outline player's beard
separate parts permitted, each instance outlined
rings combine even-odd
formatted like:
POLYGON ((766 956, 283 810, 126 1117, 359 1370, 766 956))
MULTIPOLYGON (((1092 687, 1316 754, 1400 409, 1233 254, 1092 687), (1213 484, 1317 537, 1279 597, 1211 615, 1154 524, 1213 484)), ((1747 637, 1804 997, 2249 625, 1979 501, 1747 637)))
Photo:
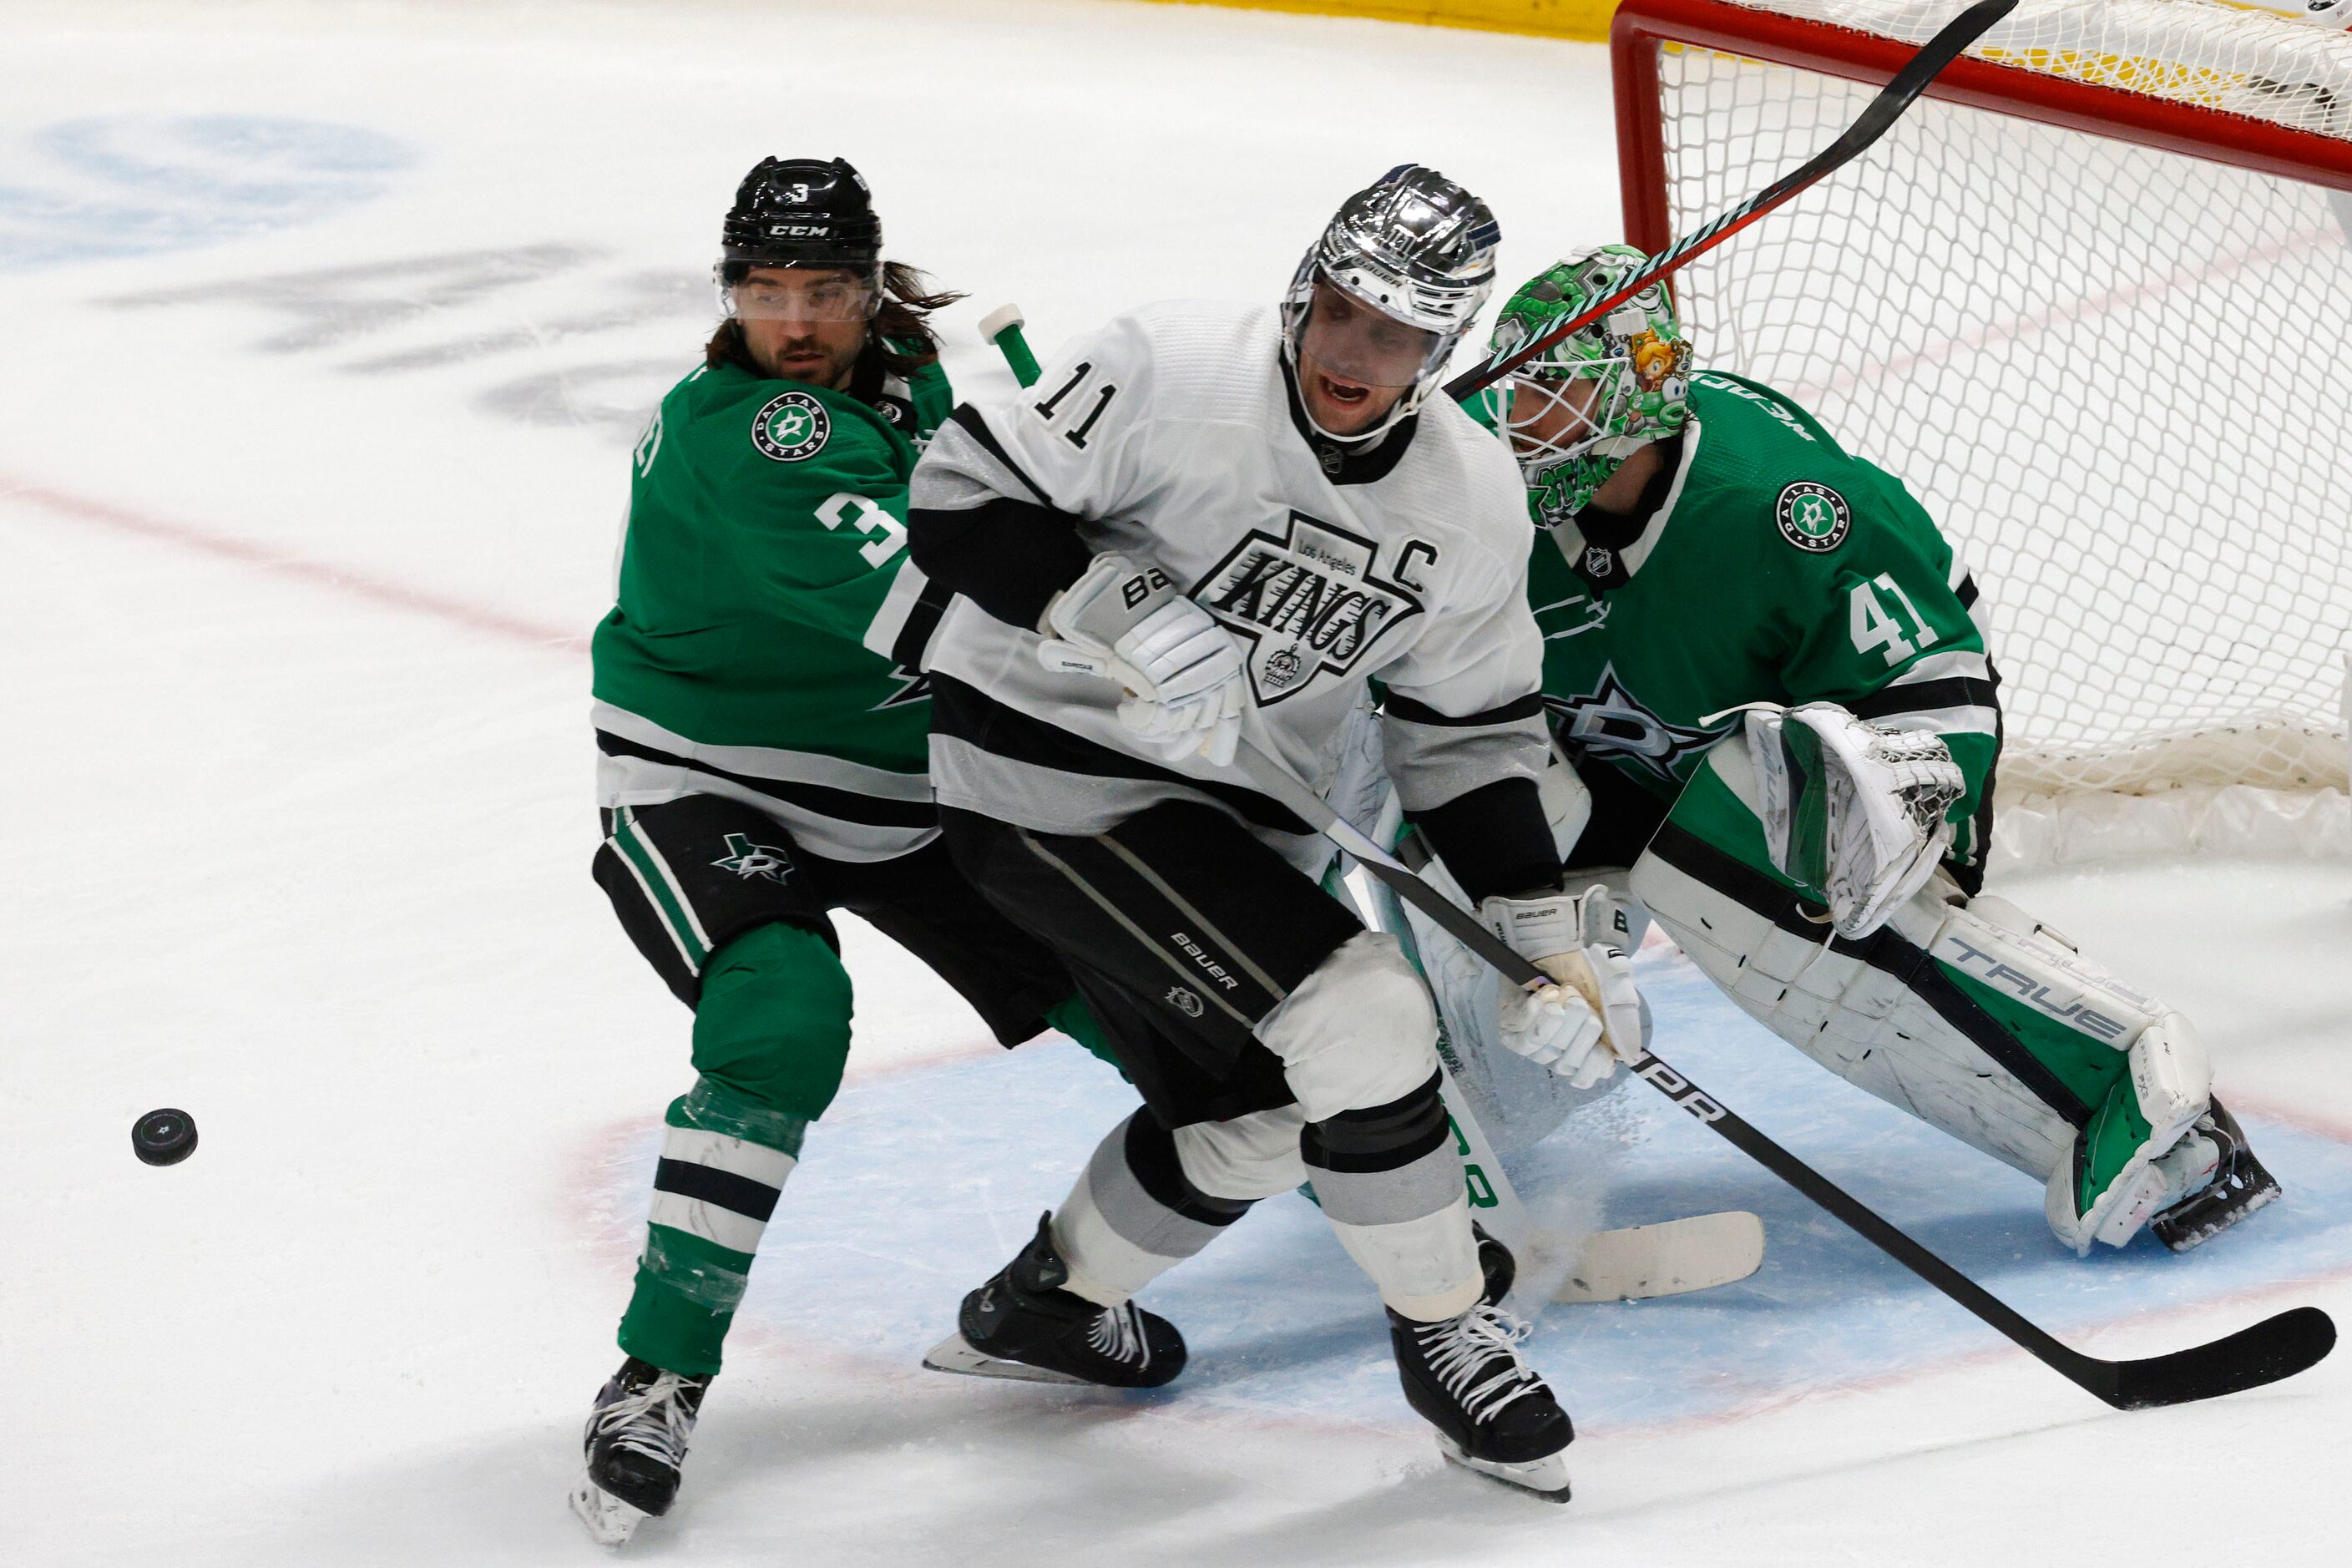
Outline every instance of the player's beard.
POLYGON ((768 353, 754 353, 763 371, 772 376, 836 390, 845 387, 864 344, 864 339, 845 349, 828 350, 814 334, 787 338, 768 353))

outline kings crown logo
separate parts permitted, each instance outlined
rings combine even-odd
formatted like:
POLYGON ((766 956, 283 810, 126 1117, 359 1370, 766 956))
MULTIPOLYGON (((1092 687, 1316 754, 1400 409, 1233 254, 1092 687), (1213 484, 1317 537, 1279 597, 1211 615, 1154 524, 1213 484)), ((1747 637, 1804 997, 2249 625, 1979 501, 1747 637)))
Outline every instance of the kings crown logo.
MULTIPOLYGON (((1270 705, 1310 685, 1320 672, 1346 676, 1384 633, 1423 611, 1416 593, 1400 581, 1383 581, 1377 574, 1379 545, 1294 510, 1280 535, 1255 530, 1204 578, 1194 598, 1216 614, 1250 645, 1245 661, 1260 705, 1270 705)), ((1406 542, 1398 560, 1436 561, 1436 547, 1418 540, 1406 542)))

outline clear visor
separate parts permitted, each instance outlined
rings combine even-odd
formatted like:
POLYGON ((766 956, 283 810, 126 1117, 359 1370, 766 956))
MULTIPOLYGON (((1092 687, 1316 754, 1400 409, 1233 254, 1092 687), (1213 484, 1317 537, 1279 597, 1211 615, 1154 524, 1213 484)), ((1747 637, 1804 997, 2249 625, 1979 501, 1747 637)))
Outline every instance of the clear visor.
POLYGON ((829 322, 865 321, 872 315, 876 292, 867 282, 846 271, 829 268, 760 268, 732 285, 720 280, 721 302, 727 313, 738 319, 829 322))
POLYGON ((1417 385, 1448 342, 1439 334, 1402 322, 1319 279, 1314 285, 1307 323, 1299 340, 1298 355, 1327 375, 1376 388, 1401 389, 1417 385))
POLYGON ((1590 449, 1605 434, 1613 411, 1608 391, 1620 378, 1608 373, 1623 361, 1598 361, 1593 367, 1603 373, 1601 378, 1515 377, 1508 383, 1503 417, 1514 454, 1523 466, 1535 467, 1573 457, 1590 449))

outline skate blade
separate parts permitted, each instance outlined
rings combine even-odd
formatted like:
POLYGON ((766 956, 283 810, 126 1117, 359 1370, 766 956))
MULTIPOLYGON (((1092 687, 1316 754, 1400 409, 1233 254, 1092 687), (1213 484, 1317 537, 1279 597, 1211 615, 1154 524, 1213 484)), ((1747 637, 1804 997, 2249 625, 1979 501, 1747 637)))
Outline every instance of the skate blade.
POLYGON ((598 1544, 614 1548, 625 1544, 632 1538, 635 1529, 646 1516, 644 1511, 607 1493, 583 1474, 570 1495, 571 1507, 598 1544))
POLYGON ((1564 1504, 1570 1500, 1570 1479, 1564 1450, 1529 1462, 1513 1463, 1483 1460, 1473 1458, 1441 1433, 1436 1438, 1442 1456, 1451 1463, 1546 1500, 1564 1504))
POLYGON ((1064 1385, 1095 1386, 1084 1379, 1004 1358, 991 1356, 975 1349, 957 1331, 933 1347, 921 1358, 924 1368, 951 1373, 1064 1385))
POLYGON ((2245 1200, 2218 1212, 2214 1216, 2192 1227, 2176 1229, 2168 1234, 2160 1234, 2159 1238, 2168 1249, 2177 1254, 2191 1250, 2237 1225, 2279 1198, 2283 1189, 2274 1183, 2255 1192, 2245 1200))

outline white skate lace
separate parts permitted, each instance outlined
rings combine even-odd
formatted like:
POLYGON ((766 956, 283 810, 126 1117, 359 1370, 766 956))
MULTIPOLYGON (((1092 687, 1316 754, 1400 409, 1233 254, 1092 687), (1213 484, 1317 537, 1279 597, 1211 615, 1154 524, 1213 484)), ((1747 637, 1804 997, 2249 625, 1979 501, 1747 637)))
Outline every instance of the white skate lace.
POLYGON ((1433 1375, 1475 1422, 1486 1423, 1517 1399, 1540 1387, 1538 1376, 1521 1361, 1515 1347, 1531 1334, 1533 1324, 1500 1309, 1483 1303, 1455 1319, 1416 1328, 1416 1336, 1433 1375), (1503 1364, 1492 1376, 1473 1382, 1497 1361, 1503 1364))
POLYGON ((1148 1361, 1148 1352, 1132 1304, 1126 1304, 1118 1308, 1104 1310, 1089 1325, 1087 1343, 1092 1350, 1125 1363, 1139 1364, 1148 1361))
POLYGON ((638 1390, 625 1394, 595 1415, 598 1435, 615 1433, 613 1447, 640 1452, 674 1469, 682 1466, 695 1416, 679 1396, 686 1384, 678 1374, 664 1372, 638 1390))

